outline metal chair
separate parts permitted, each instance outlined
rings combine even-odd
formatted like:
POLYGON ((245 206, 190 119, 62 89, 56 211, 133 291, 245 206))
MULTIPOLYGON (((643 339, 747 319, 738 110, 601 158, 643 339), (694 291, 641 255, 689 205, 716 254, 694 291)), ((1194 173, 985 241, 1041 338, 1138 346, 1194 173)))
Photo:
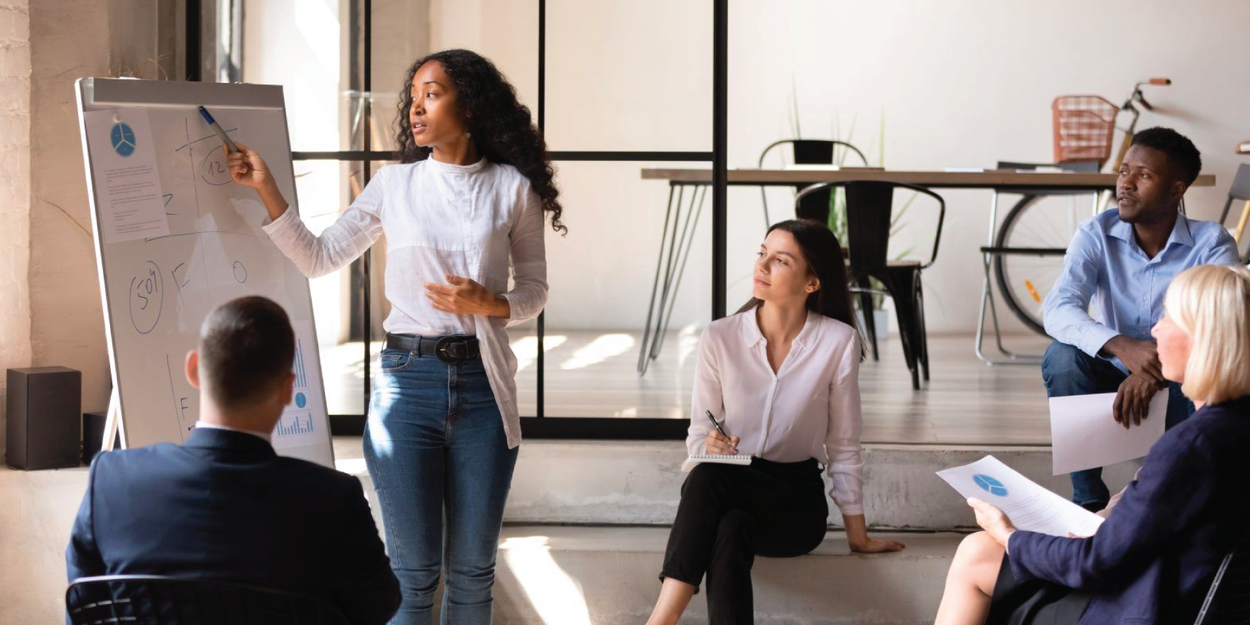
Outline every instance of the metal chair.
MULTIPOLYGON (((852 144, 837 140, 785 139, 771 143, 761 152, 758 163, 760 169, 764 168, 766 158, 774 149, 787 144, 791 145, 792 149, 793 165, 835 165, 840 164, 836 156, 836 147, 844 147, 843 158, 849 153, 855 154, 863 166, 868 166, 868 161, 864 154, 852 144)), ((766 229, 772 225, 768 210, 766 187, 760 186, 763 208, 763 212, 766 229)), ((795 186, 796 193, 801 191, 806 185, 800 184, 795 186)))
POLYGON ((1239 545, 1224 558, 1213 580, 1194 625, 1243 625, 1250 624, 1250 538, 1243 538, 1239 545))
POLYGON ((811 185, 801 191, 796 199, 796 213, 799 217, 819 219, 822 213, 827 217, 830 195, 837 186, 845 188, 850 274, 849 281, 859 287, 860 306, 864 314, 866 330, 875 360, 877 356, 876 330, 871 312, 873 292, 868 292, 870 277, 878 280, 894 300, 904 355, 911 376, 913 389, 920 389, 920 378, 929 381, 929 356, 925 323, 921 273, 936 261, 946 209, 944 198, 927 188, 901 183, 873 181, 850 181, 811 185), (895 188, 906 189, 932 198, 938 202, 939 212, 930 259, 926 262, 910 260, 888 260, 888 249, 893 211, 893 196, 895 188))
POLYGON ((71 624, 130 623, 142 625, 348 625, 347 619, 336 607, 322 598, 224 581, 144 575, 116 575, 80 578, 72 582, 66 592, 66 608, 71 624))
MULTIPOLYGON (((1241 240, 1250 219, 1250 164, 1240 164, 1228 194, 1228 198, 1221 214, 1220 223, 1223 224, 1227 218, 1234 201, 1244 201, 1245 203, 1233 237, 1240 247, 1241 240)), ((1248 259, 1243 258, 1243 262, 1248 259)))
MULTIPOLYGON (((651 362, 657 359, 667 335, 670 320, 676 305, 676 297, 691 250, 704 203, 707 197, 708 187, 697 187, 687 195, 684 188, 671 185, 654 280, 636 368, 638 376, 644 376, 651 362)), ((843 155, 853 152, 863 164, 867 166, 867 159, 861 151, 850 143, 833 140, 786 139, 774 142, 765 148, 759 159, 759 166, 763 169, 765 160, 774 149, 787 144, 791 145, 794 164, 834 164, 838 161, 837 147, 845 148, 843 155)), ((768 211, 766 189, 761 186, 765 229, 773 224, 768 211)), ((795 185, 796 191, 801 190, 805 185, 795 185)))

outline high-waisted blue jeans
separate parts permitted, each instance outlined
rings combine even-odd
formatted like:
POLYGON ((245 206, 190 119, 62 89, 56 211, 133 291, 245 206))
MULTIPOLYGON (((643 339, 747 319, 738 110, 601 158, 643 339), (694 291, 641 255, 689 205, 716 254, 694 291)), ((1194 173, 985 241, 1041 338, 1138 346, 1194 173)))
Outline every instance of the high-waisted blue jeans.
POLYGON ((366 463, 380 504, 392 567, 400 582, 404 600, 392 623, 428 625, 431 621, 433 601, 442 571, 446 570, 441 615, 442 623, 488 625, 492 619, 494 571, 502 518, 518 450, 508 448, 502 420, 480 358, 449 365, 435 358, 389 349, 381 352, 381 374, 376 376, 363 444, 366 463))

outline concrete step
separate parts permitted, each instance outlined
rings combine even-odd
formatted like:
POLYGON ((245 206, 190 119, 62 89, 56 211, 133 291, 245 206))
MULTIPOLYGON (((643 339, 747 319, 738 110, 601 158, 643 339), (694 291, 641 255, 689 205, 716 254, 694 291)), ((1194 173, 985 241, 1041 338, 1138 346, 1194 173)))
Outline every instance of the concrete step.
MULTIPOLYGON (((678 468, 687 455, 681 441, 535 441, 523 443, 504 519, 511 523, 626 525, 667 525, 674 519, 684 476, 678 468)), ((970 463, 990 454, 1040 484, 1067 498, 1072 493, 1068 476, 1052 477, 1050 447, 1018 447, 915 445, 868 445, 864 447, 865 471, 865 514, 872 528, 942 531, 975 527, 973 514, 958 494, 934 474, 938 470, 970 463)), ((359 439, 341 438, 335 442, 339 469, 363 476, 367 493, 372 493, 361 456, 359 439)), ((1127 483, 1140 465, 1132 461, 1106 469, 1105 478, 1114 493, 1127 483)), ((836 526, 842 522, 835 506, 830 502, 830 522, 836 526)))
MULTIPOLYGON (((510 525, 503 531, 495 592, 495 622, 508 624, 535 623, 559 624, 634 625, 645 622, 660 591, 658 579, 669 529, 661 527, 590 527, 510 525)), ((945 575, 962 535, 951 533, 897 533, 877 535, 905 542, 907 550, 895 554, 863 555, 849 553, 843 533, 831 531, 822 545, 810 555, 788 559, 757 558, 753 571, 755 622, 761 624, 931 624, 940 601, 945 575)), ((691 603, 683 623, 707 623, 706 600, 701 591, 691 603)))

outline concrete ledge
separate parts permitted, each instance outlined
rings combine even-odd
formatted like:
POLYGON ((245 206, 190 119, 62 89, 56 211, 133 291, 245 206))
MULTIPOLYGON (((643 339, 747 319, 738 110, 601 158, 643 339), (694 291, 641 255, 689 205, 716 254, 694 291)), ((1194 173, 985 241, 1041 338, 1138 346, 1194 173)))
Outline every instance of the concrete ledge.
MULTIPOLYGON (((681 442, 581 442, 531 441, 523 444, 508 504, 506 520, 519 523, 670 524, 674 517, 684 476, 678 469, 686 454, 681 442)), ((871 526, 884 528, 938 530, 975 527, 973 514, 956 492, 935 475, 936 471, 973 462, 988 454, 1066 498, 1072 493, 1068 477, 1051 475, 1051 456, 1049 447, 958 447, 930 445, 869 445, 865 447, 865 512, 871 526)), ((1127 462, 1104 471, 1113 493, 1127 483, 1139 465, 1127 462)), ((842 519, 830 501, 831 523, 839 525, 842 519)))
MULTIPOLYGON (((660 591, 658 577, 669 528, 610 527, 509 526, 503 531, 495 593, 495 623, 556 623, 610 625, 644 623, 660 591)), ((962 534, 880 534, 908 544, 901 554, 862 555, 849 553, 842 532, 830 532, 823 545, 810 555, 791 559, 757 558, 753 572, 756 624, 855 623, 931 623, 941 598, 945 576, 962 534)), ((707 622, 705 595, 696 595, 683 622, 707 622)))
MULTIPOLYGON (((680 441, 526 441, 522 446, 504 519, 510 523, 618 525, 668 525, 674 519, 684 476, 678 469, 686 454, 680 441)), ((973 462, 989 454, 1064 497, 1071 496, 1068 476, 1051 476, 1051 456, 1049 447, 981 447, 922 445, 866 445, 864 449, 865 467, 865 513, 872 528, 938 531, 962 530, 976 527, 973 514, 958 494, 934 474, 939 470, 973 462)), ((360 475, 371 498, 372 491, 361 456, 359 439, 336 439, 336 455, 341 470, 360 475)), ((1128 483, 1139 464, 1131 462, 1108 468, 1104 474, 1113 493, 1128 483)), ((839 526, 842 519, 830 501, 830 523, 839 526)))

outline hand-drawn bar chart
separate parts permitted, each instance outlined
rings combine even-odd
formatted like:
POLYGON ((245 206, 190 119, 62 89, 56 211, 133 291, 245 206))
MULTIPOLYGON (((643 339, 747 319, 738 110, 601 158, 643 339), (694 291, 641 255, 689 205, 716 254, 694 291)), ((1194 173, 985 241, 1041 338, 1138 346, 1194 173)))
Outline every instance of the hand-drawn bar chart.
POLYGON ((314 423, 311 413, 306 413, 293 415, 289 421, 286 414, 277 425, 275 429, 275 434, 282 436, 286 436, 300 434, 305 434, 314 432, 314 423))
POLYGON ((307 373, 305 367, 301 340, 297 337, 296 342, 295 354, 293 366, 293 372, 296 377, 294 385, 297 388, 307 388, 307 373))

